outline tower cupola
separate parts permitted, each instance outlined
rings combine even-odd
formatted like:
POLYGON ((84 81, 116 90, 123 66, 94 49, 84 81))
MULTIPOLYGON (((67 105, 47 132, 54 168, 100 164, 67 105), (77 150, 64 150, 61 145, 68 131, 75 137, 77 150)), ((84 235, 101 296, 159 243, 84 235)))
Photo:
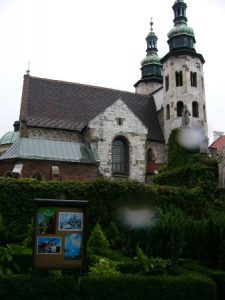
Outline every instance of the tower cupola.
POLYGON ((150 31, 146 38, 147 47, 146 50, 146 56, 141 62, 141 68, 142 76, 140 80, 134 85, 137 89, 137 86, 141 83, 146 83, 144 84, 153 83, 157 83, 162 84, 163 80, 162 71, 162 65, 160 61, 160 59, 158 55, 157 43, 158 39, 156 35, 153 30, 153 22, 151 19, 150 26, 150 31))
POLYGON ((173 8, 175 17, 173 21, 175 26, 179 24, 185 24, 186 26, 187 22, 186 11, 187 7, 186 3, 182 0, 176 0, 172 8, 173 8))
POLYGON ((153 53, 157 54, 158 50, 157 47, 157 43, 158 39, 154 32, 153 31, 153 24, 154 24, 151 19, 150 26, 150 33, 147 35, 146 40, 147 44, 147 48, 146 50, 147 54, 153 54, 153 53))
MULTIPOLYGON (((185 0, 176 0, 172 8, 173 8, 174 14, 174 27, 170 30, 168 34, 168 38, 169 50, 171 54, 180 54, 184 53, 188 54, 196 54, 195 45, 195 41, 196 43, 194 32, 192 28, 187 25, 187 21, 188 21, 186 14, 187 4, 183 1, 185 0)), ((202 56, 202 61, 204 64, 204 60, 202 56)))

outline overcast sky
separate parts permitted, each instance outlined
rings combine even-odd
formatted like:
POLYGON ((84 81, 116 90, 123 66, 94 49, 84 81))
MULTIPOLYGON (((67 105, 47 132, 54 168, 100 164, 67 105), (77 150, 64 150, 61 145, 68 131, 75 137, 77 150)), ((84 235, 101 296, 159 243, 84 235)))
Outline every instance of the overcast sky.
MULTIPOLYGON (((1 102, 0 115, 0 137, 6 132, 13 129, 13 122, 19 118, 20 103, 22 91, 23 77, 28 67, 28 61, 30 61, 30 74, 34 76, 82 83, 130 91, 134 91, 133 84, 141 78, 140 62, 145 56, 146 45, 145 38, 150 28, 149 22, 152 16, 154 23, 154 30, 158 37, 159 56, 163 57, 168 51, 167 34, 173 26, 173 13, 172 6, 175 0, 0 0, 0 98, 1 102)), ((210 141, 212 137, 212 130, 225 131, 225 37, 224 33, 225 23, 225 0, 186 0, 188 7, 187 11, 188 25, 194 29, 196 40, 196 50, 203 55, 206 61, 204 68, 208 122, 210 141)))

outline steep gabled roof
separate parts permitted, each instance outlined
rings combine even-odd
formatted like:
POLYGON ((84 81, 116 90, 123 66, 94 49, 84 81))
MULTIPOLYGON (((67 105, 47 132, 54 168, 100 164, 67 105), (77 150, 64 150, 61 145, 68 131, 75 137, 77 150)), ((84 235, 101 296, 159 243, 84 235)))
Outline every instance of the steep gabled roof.
POLYGON ((151 140, 163 142, 164 140, 159 124, 153 97, 138 94, 124 91, 69 82, 54 80, 40 78, 24 75, 24 84, 21 108, 20 120, 26 122, 27 126, 36 127, 40 127, 81 131, 87 126, 89 121, 105 110, 109 106, 113 104, 120 97, 123 101, 143 123, 147 127, 149 132, 148 136, 151 140))

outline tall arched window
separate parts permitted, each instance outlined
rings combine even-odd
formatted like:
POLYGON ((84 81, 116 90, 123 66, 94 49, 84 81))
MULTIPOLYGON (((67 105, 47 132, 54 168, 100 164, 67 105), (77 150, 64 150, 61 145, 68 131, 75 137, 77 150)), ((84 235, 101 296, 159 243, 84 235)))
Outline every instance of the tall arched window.
POLYGON ((115 139, 112 144, 112 170, 113 174, 125 174, 125 175, 129 173, 129 146, 127 140, 123 137, 120 136, 115 139))
POLYGON ((167 104, 166 109, 166 120, 169 120, 170 118, 170 106, 171 105, 167 104))
POLYGON ((193 102, 192 103, 192 116, 198 118, 199 116, 199 107, 197 102, 195 101, 193 102))
POLYGON ((197 87, 197 73, 195 72, 190 72, 190 74, 191 86, 196 87, 197 87))
POLYGON ((177 117, 182 117, 184 105, 182 101, 178 101, 177 104, 177 117))

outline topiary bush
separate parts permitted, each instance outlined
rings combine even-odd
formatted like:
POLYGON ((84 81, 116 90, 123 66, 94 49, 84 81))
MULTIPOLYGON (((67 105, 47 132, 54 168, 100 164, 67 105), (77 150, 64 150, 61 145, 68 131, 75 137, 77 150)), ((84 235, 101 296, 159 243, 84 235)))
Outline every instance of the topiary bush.
POLYGON ((93 229, 90 236, 88 240, 88 246, 89 252, 93 252, 96 254, 101 254, 102 252, 103 251, 109 249, 110 244, 105 235, 99 223, 97 223, 93 229))

